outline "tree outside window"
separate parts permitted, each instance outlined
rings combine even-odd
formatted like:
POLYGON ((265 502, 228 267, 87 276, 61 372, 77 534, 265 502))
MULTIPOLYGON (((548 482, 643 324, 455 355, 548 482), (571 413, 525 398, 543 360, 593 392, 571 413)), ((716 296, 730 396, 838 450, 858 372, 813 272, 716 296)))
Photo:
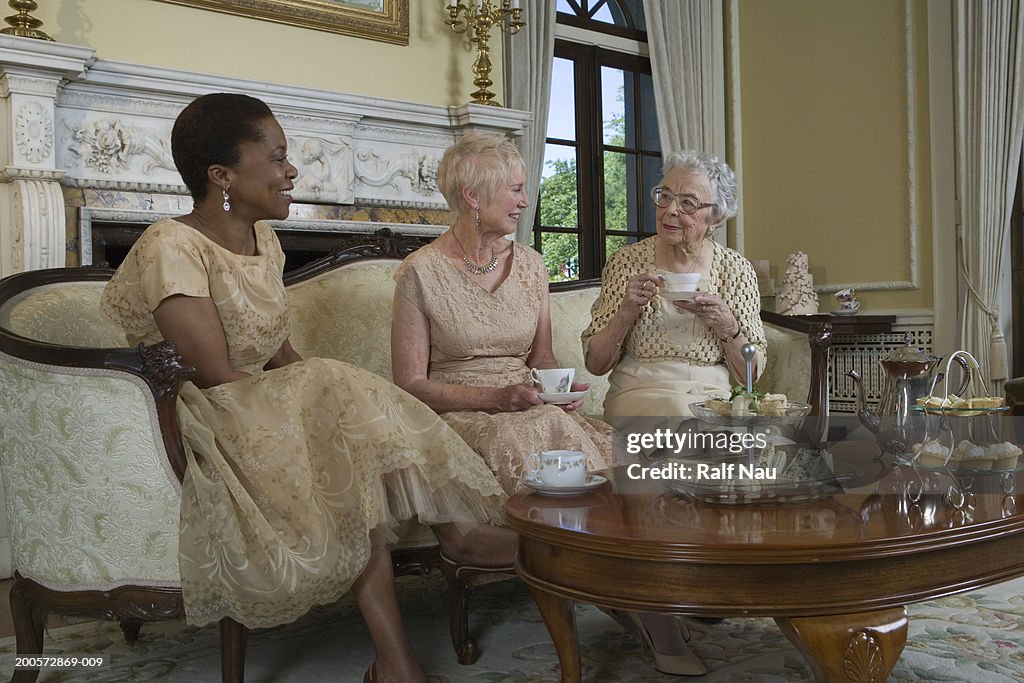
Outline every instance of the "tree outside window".
MULTIPOLYGON (((551 281, 598 277, 608 257, 620 247, 654 233, 653 208, 648 206, 647 190, 659 180, 661 161, 649 58, 635 54, 619 52, 596 46, 561 38, 556 40, 544 167, 532 243, 544 257, 551 281)), ((641 0, 587 2, 580 0, 559 0, 558 21, 581 29, 628 38, 643 47, 646 43, 641 0)))

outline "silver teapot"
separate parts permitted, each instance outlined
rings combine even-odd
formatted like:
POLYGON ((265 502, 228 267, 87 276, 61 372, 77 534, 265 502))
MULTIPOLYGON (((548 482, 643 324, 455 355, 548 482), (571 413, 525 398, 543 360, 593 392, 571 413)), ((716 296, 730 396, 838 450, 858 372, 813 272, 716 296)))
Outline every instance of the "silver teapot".
MULTIPOLYGON (((901 456, 908 452, 912 444, 922 441, 925 432, 926 416, 917 409, 918 399, 928 397, 934 382, 939 378, 932 375, 939 359, 914 347, 912 334, 908 332, 902 345, 880 361, 883 371, 883 384, 880 401, 875 414, 867 408, 860 374, 853 369, 846 374, 853 379, 858 419, 875 435, 876 442, 883 452, 901 456)), ((963 383, 957 393, 962 394, 970 377, 965 374, 963 383)))

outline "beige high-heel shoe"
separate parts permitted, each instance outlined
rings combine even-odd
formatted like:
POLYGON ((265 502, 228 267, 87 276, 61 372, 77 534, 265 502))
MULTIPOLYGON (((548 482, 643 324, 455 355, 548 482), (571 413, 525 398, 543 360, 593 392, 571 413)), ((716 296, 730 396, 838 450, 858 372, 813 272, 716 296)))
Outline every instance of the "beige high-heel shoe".
POLYGON ((687 653, 679 655, 667 654, 656 650, 649 632, 636 612, 626 612, 633 623, 644 649, 651 652, 654 656, 657 670, 665 674, 688 676, 699 676, 707 673, 707 669, 692 651, 688 649, 687 653))
MULTIPOLYGON (((632 613, 616 609, 606 608, 601 608, 607 615, 611 617, 627 632, 633 635, 638 639, 642 639, 640 632, 632 617, 632 613)), ((686 625, 677 619, 677 623, 681 636, 685 642, 689 642, 691 638, 691 633, 686 625)))

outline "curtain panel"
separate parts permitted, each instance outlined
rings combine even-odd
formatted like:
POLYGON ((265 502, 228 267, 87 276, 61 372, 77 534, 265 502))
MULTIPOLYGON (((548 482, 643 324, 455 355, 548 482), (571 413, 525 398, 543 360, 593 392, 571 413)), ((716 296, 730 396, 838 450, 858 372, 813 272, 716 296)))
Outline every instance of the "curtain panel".
POLYGON ((725 159, 724 83, 720 61, 722 52, 721 38, 722 12, 721 0, 690 0, 686 2, 665 2, 661 0, 644 0, 644 4, 660 139, 663 153, 684 150, 694 150, 716 154, 725 159))
POLYGON ((530 207, 525 211, 517 229, 516 240, 529 245, 539 199, 539 186, 543 169, 555 36, 556 0, 536 0, 528 4, 528 15, 524 12, 525 26, 515 36, 504 36, 504 67, 505 101, 509 108, 533 112, 533 120, 520 138, 516 141, 526 165, 527 185, 530 207))
POLYGON ((966 295, 961 313, 960 346, 972 352, 990 381, 989 392, 1001 396, 1002 382, 1007 376, 1006 347, 1002 331, 1011 314, 1001 298, 1004 254, 1008 240, 1014 189, 1020 164, 1024 118, 1022 107, 1022 69, 1024 54, 1024 0, 957 0, 955 23, 957 146, 961 208, 961 225, 957 248, 958 267, 966 295))

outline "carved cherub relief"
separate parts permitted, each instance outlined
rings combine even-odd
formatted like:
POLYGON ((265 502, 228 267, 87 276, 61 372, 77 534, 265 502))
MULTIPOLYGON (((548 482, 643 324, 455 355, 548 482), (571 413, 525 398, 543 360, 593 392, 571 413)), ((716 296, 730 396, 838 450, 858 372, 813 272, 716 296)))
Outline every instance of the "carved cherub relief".
POLYGON ((330 139, 321 137, 293 138, 290 142, 291 148, 297 150, 293 160, 299 171, 293 194, 297 199, 317 202, 352 203, 354 199, 353 186, 354 176, 353 171, 351 137, 336 136, 330 139))

